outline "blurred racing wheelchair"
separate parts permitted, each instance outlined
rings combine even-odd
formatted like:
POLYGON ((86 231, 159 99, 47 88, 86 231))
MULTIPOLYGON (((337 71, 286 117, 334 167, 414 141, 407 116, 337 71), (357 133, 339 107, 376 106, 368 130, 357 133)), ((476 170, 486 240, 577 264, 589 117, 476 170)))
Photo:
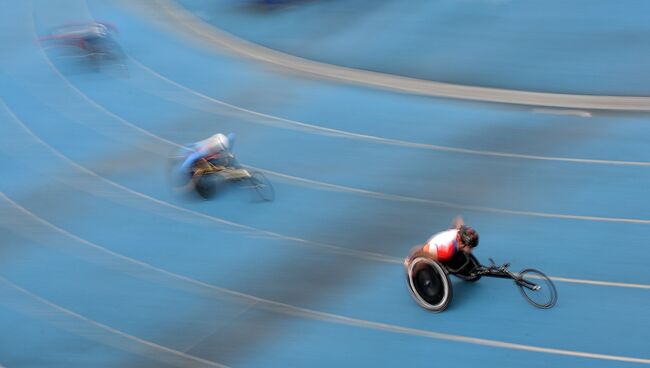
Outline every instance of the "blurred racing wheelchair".
POLYGON ((452 284, 449 278, 449 273, 468 282, 475 282, 483 276, 490 277, 512 279, 525 299, 533 306, 543 309, 549 309, 557 303, 557 291, 551 279, 540 271, 535 269, 525 269, 518 273, 509 271, 509 262, 498 267, 490 257, 490 266, 482 266, 473 255, 469 255, 459 252, 448 262, 440 263, 425 254, 415 255, 406 266, 406 274, 409 292, 414 299, 421 307, 434 312, 443 312, 449 305, 453 296, 452 284))
POLYGON ((274 200, 275 194, 273 186, 262 172, 255 170, 243 167, 235 163, 233 154, 229 154, 217 159, 209 159, 203 158, 196 160, 187 172, 179 173, 176 168, 185 160, 188 154, 189 150, 183 149, 170 157, 169 166, 169 178, 176 190, 181 191, 194 190, 202 199, 209 199, 215 196, 220 187, 228 183, 239 183, 242 188, 253 189, 259 199, 269 202, 274 200))
POLYGON ((220 184, 227 182, 239 182, 243 187, 253 189, 262 201, 272 201, 275 197, 273 187, 266 177, 261 172, 240 167, 218 165, 208 160, 200 159, 193 167, 191 173, 192 181, 195 189, 200 196, 206 199, 213 197, 220 184))

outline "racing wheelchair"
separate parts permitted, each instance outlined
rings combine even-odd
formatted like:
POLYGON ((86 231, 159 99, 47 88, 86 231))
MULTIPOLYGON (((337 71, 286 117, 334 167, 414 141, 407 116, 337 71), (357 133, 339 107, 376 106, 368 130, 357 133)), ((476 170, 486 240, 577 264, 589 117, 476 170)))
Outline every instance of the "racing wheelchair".
POLYGON ((499 266, 490 258, 490 266, 482 266, 473 255, 459 252, 448 262, 441 263, 425 255, 419 255, 413 258, 406 266, 406 275, 409 292, 416 302, 425 309, 435 312, 443 312, 449 305, 453 296, 453 288, 449 276, 450 274, 470 282, 475 282, 484 276, 491 277, 512 279, 526 300, 532 305, 539 308, 546 309, 553 307, 557 300, 557 292, 552 280, 540 271, 531 268, 525 269, 518 273, 509 271, 509 262, 499 266))
POLYGON ((88 65, 95 71, 106 70, 112 70, 120 72, 128 77, 128 70, 126 62, 126 56, 122 48, 116 41, 113 36, 117 32, 117 28, 109 23, 99 22, 87 22, 85 23, 72 23, 57 27, 52 29, 50 33, 39 38, 39 42, 48 48, 57 48, 62 49, 54 55, 67 58, 75 58, 88 61, 88 65), (90 31, 92 28, 104 30, 95 34, 90 31))
MULTIPOLYGON (((238 183, 245 188, 253 189, 260 199, 264 201, 273 201, 275 197, 274 188, 263 173, 259 171, 249 169, 233 164, 234 158, 230 155, 224 159, 218 160, 199 159, 195 162, 187 173, 188 177, 176 178, 175 188, 180 189, 191 189, 204 199, 209 199, 214 197, 220 186, 233 182, 238 183)), ((171 172, 173 172, 175 167, 184 159, 184 156, 174 156, 171 161, 171 172)))

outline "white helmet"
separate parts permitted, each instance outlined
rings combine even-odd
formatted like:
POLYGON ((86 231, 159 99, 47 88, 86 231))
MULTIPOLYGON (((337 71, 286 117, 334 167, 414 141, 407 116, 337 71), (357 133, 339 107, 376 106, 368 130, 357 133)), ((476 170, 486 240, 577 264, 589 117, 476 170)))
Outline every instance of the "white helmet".
POLYGON ((109 32, 107 27, 103 24, 99 23, 94 23, 91 27, 91 32, 96 36, 101 37, 105 37, 107 36, 109 32))
POLYGON ((223 133, 222 135, 221 133, 213 135, 210 139, 211 146, 220 151, 225 150, 229 150, 231 145, 231 143, 229 139, 223 133))

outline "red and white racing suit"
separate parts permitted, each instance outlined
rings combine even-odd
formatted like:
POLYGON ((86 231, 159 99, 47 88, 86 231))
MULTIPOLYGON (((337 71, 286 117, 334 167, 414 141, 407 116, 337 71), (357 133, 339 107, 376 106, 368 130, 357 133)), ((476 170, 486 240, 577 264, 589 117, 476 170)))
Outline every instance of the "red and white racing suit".
POLYGON ((438 261, 443 262, 449 261, 455 253, 456 254, 459 250, 457 238, 458 229, 450 229, 433 235, 427 242, 424 247, 424 251, 434 256, 438 261))

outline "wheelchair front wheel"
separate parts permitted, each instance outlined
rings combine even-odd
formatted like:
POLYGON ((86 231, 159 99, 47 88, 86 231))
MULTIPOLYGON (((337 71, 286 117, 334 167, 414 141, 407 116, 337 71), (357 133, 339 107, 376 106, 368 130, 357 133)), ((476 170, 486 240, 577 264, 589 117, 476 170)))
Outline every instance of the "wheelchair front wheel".
POLYGON ((538 308, 548 309, 554 306, 557 301, 557 291, 552 280, 542 272, 534 269, 525 269, 519 273, 519 280, 516 279, 515 281, 522 294, 529 303, 538 308))
POLYGON ((256 192, 262 200, 272 202, 275 198, 275 194, 274 189, 272 185, 268 180, 265 175, 258 171, 251 171, 249 181, 251 186, 256 192))

